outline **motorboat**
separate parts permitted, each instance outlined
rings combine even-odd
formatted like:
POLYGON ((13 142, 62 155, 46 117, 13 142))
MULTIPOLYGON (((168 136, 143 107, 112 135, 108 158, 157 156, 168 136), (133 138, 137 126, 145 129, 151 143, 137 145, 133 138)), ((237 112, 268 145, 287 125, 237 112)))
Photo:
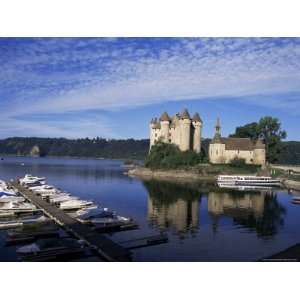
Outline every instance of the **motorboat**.
POLYGON ((26 174, 23 178, 19 179, 20 184, 24 185, 29 184, 40 182, 44 182, 45 180, 45 178, 43 177, 36 177, 29 174, 26 174))
POLYGON ((34 217, 32 216, 29 218, 18 219, 9 221, 1 221, 0 224, 0 229, 8 229, 20 227, 27 225, 30 225, 36 223, 42 223, 49 222, 49 219, 43 215, 42 216, 38 216, 34 217))
POLYGON ((51 203, 55 203, 54 204, 68 201, 73 200, 79 200, 79 198, 74 196, 71 196, 67 194, 63 194, 61 195, 59 194, 55 195, 55 194, 51 196, 48 201, 51 203))
POLYGON ((76 213, 80 215, 76 219, 82 223, 92 224, 96 225, 98 224, 102 225, 115 224, 123 224, 128 223, 133 220, 129 218, 124 217, 116 215, 116 213, 108 210, 107 208, 96 208, 92 209, 87 209, 76 213))
POLYGON ((38 185, 37 185, 29 187, 27 188, 32 191, 41 189, 50 190, 55 189, 54 187, 49 185, 44 184, 38 185))
POLYGON ((76 211, 76 215, 80 217, 81 220, 89 220, 95 218, 113 218, 115 215, 115 213, 111 211, 108 210, 108 208, 101 208, 95 207, 97 208, 89 209, 84 209, 77 212, 76 211))
POLYGON ((68 210, 79 209, 93 205, 93 202, 91 201, 80 200, 74 199, 75 200, 70 200, 62 202, 58 204, 58 207, 64 210, 68 210))
POLYGON ((47 239, 42 239, 30 244, 20 247, 16 250, 17 253, 21 255, 35 254, 39 254, 43 252, 50 252, 48 251, 59 253, 57 252, 62 251, 62 250, 67 251, 74 248, 82 251, 82 246, 77 240, 68 238, 68 239, 49 238, 47 239))
POLYGON ((217 178, 217 183, 221 183, 224 186, 228 185, 230 186, 234 185, 243 186, 267 186, 276 187, 281 185, 281 181, 279 179, 275 179, 271 177, 262 176, 248 175, 219 175, 217 178))
POLYGON ((4 197, 0 197, 0 204, 4 203, 15 202, 20 203, 25 201, 25 198, 24 198, 20 196, 2 196, 4 197))
POLYGON ((37 210, 36 206, 30 203, 26 203, 20 202, 22 203, 16 202, 11 202, 11 201, 9 202, 1 203, 0 206, 0 211, 7 211, 24 212, 31 212, 37 210))

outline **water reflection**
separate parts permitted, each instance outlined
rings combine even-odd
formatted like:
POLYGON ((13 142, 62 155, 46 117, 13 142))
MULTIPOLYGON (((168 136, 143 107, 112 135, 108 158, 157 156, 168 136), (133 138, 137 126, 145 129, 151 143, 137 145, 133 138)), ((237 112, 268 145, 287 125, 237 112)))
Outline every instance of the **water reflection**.
POLYGON ((175 234, 181 238, 185 238, 187 234, 191 234, 191 236, 195 236, 197 232, 199 221, 198 210, 199 212, 199 206, 201 202, 201 194, 199 191, 183 186, 165 182, 147 181, 144 184, 148 191, 148 221, 151 226, 158 227, 162 232, 168 228, 175 234))
MULTIPOLYGON (((236 229, 246 228, 251 232, 255 232, 259 238, 269 238, 275 236, 284 225, 284 219, 286 212, 285 208, 281 205, 277 199, 277 193, 273 191, 250 191, 226 190, 210 186, 199 186, 181 185, 172 183, 152 181, 145 181, 144 184, 148 192, 148 221, 151 226, 156 227, 163 231, 169 230, 181 238, 189 236, 195 237, 200 227, 199 213, 202 199, 207 195, 207 210, 213 232, 216 234, 227 221, 221 222, 221 219, 227 220, 231 220, 230 224, 236 229)), ((201 209, 206 209, 203 204, 201 209)))

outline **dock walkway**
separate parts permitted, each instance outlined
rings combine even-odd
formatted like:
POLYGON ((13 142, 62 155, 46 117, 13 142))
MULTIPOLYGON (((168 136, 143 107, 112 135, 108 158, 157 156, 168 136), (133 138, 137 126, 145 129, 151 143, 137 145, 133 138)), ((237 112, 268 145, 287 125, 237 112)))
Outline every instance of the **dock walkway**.
POLYGON ((130 251, 117 244, 105 236, 96 232, 90 227, 81 223, 68 215, 63 211, 51 204, 42 199, 43 198, 34 194, 34 193, 22 186, 18 182, 14 181, 9 183, 13 187, 25 198, 42 210, 44 214, 53 220, 67 231, 77 238, 84 241, 103 258, 108 261, 130 261, 130 251))

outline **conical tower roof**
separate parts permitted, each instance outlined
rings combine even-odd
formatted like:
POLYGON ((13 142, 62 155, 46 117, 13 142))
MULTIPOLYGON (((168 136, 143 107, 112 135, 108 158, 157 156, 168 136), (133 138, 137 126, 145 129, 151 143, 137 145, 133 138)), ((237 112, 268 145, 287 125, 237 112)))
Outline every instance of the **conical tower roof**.
POLYGON ((202 123, 202 121, 199 114, 197 113, 195 113, 192 120, 195 122, 199 122, 202 123))
POLYGON ((181 115, 181 118, 184 119, 190 119, 190 117, 189 113, 187 109, 184 109, 181 115))
POLYGON ((166 113, 168 112, 165 112, 161 115, 160 120, 161 121, 170 121, 170 118, 168 114, 166 113))

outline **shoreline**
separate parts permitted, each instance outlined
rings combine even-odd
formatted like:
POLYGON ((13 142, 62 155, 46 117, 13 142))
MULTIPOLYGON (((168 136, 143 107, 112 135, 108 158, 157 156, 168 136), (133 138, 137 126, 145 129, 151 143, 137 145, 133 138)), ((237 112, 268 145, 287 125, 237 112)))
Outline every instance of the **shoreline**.
POLYGON ((4 154, 0 154, 0 158, 5 158, 5 157, 9 158, 13 157, 18 158, 45 158, 72 159, 94 160, 115 160, 124 161, 128 160, 137 161, 144 161, 141 159, 123 158, 114 158, 98 157, 94 157, 76 156, 53 156, 49 155, 45 156, 38 156, 24 155, 4 154))
POLYGON ((183 170, 152 170, 147 168, 141 167, 137 168, 136 168, 128 170, 128 176, 134 177, 138 177, 148 179, 155 179, 169 181, 189 181, 187 182, 193 181, 197 181, 216 182, 216 180, 215 176, 204 176, 200 174, 198 174, 194 172, 183 170))

